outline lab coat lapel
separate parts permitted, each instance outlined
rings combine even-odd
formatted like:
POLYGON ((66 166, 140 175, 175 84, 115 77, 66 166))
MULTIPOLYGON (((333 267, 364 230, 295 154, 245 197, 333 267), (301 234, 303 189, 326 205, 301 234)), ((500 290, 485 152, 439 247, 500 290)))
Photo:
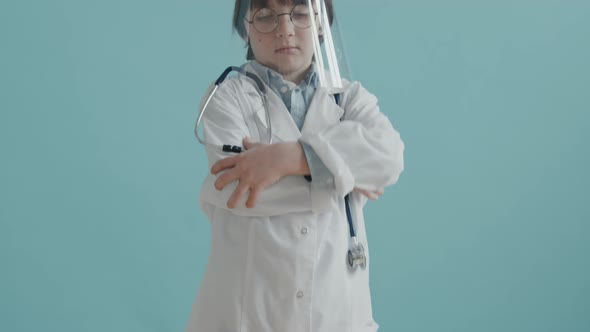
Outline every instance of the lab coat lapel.
MULTIPOLYGON (((268 106, 268 110, 270 114, 270 118, 272 126, 272 132, 273 136, 281 141, 294 141, 298 140, 301 134, 284 103, 280 97, 266 85, 266 94, 268 106)), ((268 129, 267 117, 265 107, 261 107, 255 111, 255 114, 261 124, 268 129)), ((258 76, 256 72, 249 63, 245 67, 246 70, 258 76)))
MULTIPOLYGON (((289 112, 281 99, 274 91, 267 89, 267 97, 268 107, 270 114, 270 118, 272 126, 272 130, 273 136, 281 141, 294 141, 298 140, 301 134, 289 112)), ((265 108, 261 108, 255 113, 259 120, 267 129, 268 127, 265 108)))
MULTIPOLYGON (((344 110, 336 104, 332 96, 325 87, 319 87, 316 91, 307 112, 301 133, 304 135, 310 135, 318 132, 327 127, 337 124, 344 114, 344 110)), ((334 91, 338 93, 342 91, 334 91)))

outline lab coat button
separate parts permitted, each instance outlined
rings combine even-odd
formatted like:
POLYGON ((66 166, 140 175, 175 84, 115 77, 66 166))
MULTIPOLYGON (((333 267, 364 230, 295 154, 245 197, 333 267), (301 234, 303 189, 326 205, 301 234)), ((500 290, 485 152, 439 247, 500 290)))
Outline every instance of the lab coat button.
POLYGON ((298 291, 297 293, 297 297, 300 298, 301 298, 305 295, 304 294, 302 291, 298 291))
POLYGON ((307 235, 308 231, 307 227, 303 227, 301 230, 301 234, 305 235, 306 233, 307 235))

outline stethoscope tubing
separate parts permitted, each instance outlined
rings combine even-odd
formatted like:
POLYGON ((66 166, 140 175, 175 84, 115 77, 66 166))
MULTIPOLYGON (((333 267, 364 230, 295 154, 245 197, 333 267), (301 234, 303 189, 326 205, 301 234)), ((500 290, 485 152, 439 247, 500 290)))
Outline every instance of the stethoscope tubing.
POLYGON ((268 144, 272 144, 272 124, 268 107, 266 95, 266 87, 256 75, 247 71, 242 68, 234 66, 230 66, 224 70, 215 82, 214 86, 199 113, 194 129, 194 134, 200 144, 216 149, 220 149, 224 152, 233 153, 239 153, 243 151, 242 146, 232 145, 217 145, 209 143, 200 137, 198 130, 203 116, 210 102, 220 86, 226 79, 230 72, 235 71, 240 73, 252 79, 263 102, 267 122, 269 130, 269 139, 268 144))

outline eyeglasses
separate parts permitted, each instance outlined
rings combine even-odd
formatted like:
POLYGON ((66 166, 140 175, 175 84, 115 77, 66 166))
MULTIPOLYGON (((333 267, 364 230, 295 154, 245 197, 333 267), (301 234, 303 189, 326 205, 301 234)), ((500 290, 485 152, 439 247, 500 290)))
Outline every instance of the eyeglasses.
POLYGON ((293 7, 290 13, 284 13, 278 14, 270 8, 262 8, 256 11, 253 16, 252 21, 249 21, 244 18, 247 22, 253 25, 258 32, 266 34, 275 31, 278 26, 280 16, 289 15, 290 19, 294 26, 300 29, 308 29, 311 25, 311 21, 310 12, 307 5, 300 4, 293 7))

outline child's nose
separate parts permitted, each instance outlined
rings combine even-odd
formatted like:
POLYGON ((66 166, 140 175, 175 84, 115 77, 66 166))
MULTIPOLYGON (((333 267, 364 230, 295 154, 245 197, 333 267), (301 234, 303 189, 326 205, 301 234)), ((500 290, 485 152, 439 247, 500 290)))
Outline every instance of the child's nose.
POLYGON ((282 15, 278 17, 278 25, 276 31, 276 33, 277 37, 281 37, 293 35, 295 27, 291 21, 290 15, 282 15))

